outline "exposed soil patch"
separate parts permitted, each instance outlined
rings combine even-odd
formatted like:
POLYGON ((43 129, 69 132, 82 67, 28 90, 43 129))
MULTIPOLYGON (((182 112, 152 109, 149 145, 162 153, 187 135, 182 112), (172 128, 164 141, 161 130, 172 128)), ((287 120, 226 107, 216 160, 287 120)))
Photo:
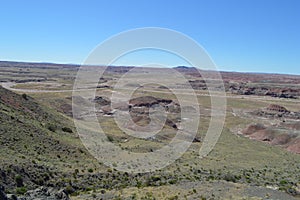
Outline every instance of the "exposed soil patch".
MULTIPOLYGON (((271 126, 267 127, 261 124, 252 124, 243 130, 242 129, 242 134, 252 139, 268 143, 272 145, 276 145, 281 146, 291 152, 299 154, 300 152, 300 135, 299 131, 296 132, 292 130, 287 129, 289 128, 284 129, 284 127, 279 128, 275 126, 271 126)), ((292 128, 293 126, 288 125, 292 128)))
MULTIPOLYGON (((130 99, 129 103, 118 103, 113 105, 113 108, 111 108, 111 101, 106 97, 98 96, 92 101, 96 103, 100 111, 105 115, 112 115, 116 112, 129 112, 133 122, 140 126, 144 126, 148 125, 151 121, 150 116, 155 110, 159 105, 164 109, 168 116, 164 124, 177 130, 177 125, 176 123, 180 122, 173 116, 180 114, 180 105, 169 99, 158 98, 151 96, 143 96, 130 99)), ((132 124, 128 124, 128 128, 132 126, 132 124)))

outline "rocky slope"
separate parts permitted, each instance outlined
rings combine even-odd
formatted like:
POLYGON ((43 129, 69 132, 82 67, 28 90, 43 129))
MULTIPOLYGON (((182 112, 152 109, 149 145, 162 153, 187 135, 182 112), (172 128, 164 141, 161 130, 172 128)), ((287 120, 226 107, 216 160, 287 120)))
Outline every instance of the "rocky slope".
MULTIPOLYGON (((82 146, 76 146, 76 136, 73 132, 72 124, 64 117, 55 111, 40 105, 32 98, 26 94, 20 95, 7 90, 0 87, 0 147, 0 185, 4 186, 6 192, 20 195, 25 193, 29 190, 42 186, 53 187, 59 189, 64 188, 68 185, 62 179, 64 174, 69 173, 61 167, 65 165, 65 160, 73 161, 77 159, 85 160, 87 156, 82 154, 87 154, 82 146)), ((4 196, 2 191, 0 195, 4 196)))

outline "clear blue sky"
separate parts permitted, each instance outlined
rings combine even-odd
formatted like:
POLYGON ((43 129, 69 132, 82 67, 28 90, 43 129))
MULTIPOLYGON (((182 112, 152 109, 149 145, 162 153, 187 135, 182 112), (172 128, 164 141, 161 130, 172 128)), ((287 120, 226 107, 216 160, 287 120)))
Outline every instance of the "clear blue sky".
POLYGON ((91 51, 106 38, 125 30, 143 27, 161 27, 173 29, 183 33, 193 38, 204 47, 221 70, 238 71, 288 73, 300 74, 300 0, 208 0, 204 1, 198 0, 177 0, 119 0, 71 1, 65 0, 61 1, 55 0, 48 1, 32 0, 2 0, 0 9, 0 41, 0 60, 27 61, 70 63, 82 63, 91 51))

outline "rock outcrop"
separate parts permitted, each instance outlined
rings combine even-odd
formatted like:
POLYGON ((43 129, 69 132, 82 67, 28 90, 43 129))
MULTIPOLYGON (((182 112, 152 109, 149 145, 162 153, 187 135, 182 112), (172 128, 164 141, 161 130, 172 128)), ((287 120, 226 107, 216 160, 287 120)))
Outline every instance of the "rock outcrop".
POLYGON ((35 200, 39 199, 52 200, 70 200, 70 199, 67 193, 63 190, 57 190, 53 188, 41 187, 27 192, 26 192, 24 196, 20 196, 19 199, 20 200, 35 200))
POLYGON ((100 96, 96 96, 93 101, 94 102, 100 105, 101 106, 109 105, 111 102, 107 97, 100 96))
MULTIPOLYGON (((143 96, 130 99, 129 102, 130 103, 122 102, 111 105, 111 101, 107 97, 97 96, 92 101, 96 103, 97 107, 101 113, 107 116, 114 115, 115 112, 129 112, 133 122, 141 126, 144 126, 150 123, 151 120, 149 116, 150 116, 151 112, 155 112, 155 108, 159 106, 163 107, 168 114, 174 117, 167 117, 165 124, 171 128, 178 129, 177 124, 176 117, 173 116, 180 114, 180 105, 169 99, 158 98, 151 96, 143 96)), ((131 127, 130 123, 128 126, 131 127)))
POLYGON ((3 186, 1 184, 0 186, 0 200, 7 200, 7 196, 4 190, 5 190, 3 186))
POLYGON ((289 113, 289 112, 285 107, 275 104, 270 104, 266 109, 266 110, 275 112, 284 113, 289 113))
POLYGON ((282 147, 291 152, 295 153, 300 154, 300 136, 299 131, 295 131, 290 127, 294 127, 291 124, 284 126, 283 125, 281 129, 279 129, 275 126, 271 126, 267 127, 261 124, 252 124, 243 130, 242 129, 242 134, 251 139, 268 143, 272 145, 277 145, 282 147))
POLYGON ((146 107, 150 107, 155 104, 159 104, 161 103, 165 104, 169 104, 173 101, 172 100, 166 99, 156 98, 152 96, 144 96, 140 97, 134 98, 129 101, 130 102, 128 103, 134 107, 140 107, 144 106, 146 107))
POLYGON ((300 112, 292 112, 290 111, 286 108, 282 106, 275 104, 270 104, 268 107, 261 109, 256 110, 250 113, 251 114, 257 116, 268 118, 278 118, 295 119, 300 119, 300 112))
POLYGON ((253 87, 251 86, 246 86, 248 85, 242 83, 238 84, 233 84, 227 83, 226 85, 226 89, 232 93, 234 94, 243 95, 248 95, 267 96, 279 98, 283 98, 296 99, 300 96, 300 91, 299 89, 283 88, 275 88, 275 89, 270 87, 258 86, 253 87))

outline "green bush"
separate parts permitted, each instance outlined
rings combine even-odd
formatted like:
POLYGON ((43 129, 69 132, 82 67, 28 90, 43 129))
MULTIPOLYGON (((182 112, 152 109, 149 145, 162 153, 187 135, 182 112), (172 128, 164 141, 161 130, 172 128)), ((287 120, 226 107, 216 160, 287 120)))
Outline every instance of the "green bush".
POLYGON ((22 94, 23 99, 28 100, 28 96, 24 93, 25 94, 22 94))
POLYGON ((172 197, 167 198, 170 200, 178 200, 180 198, 176 195, 172 197))
POLYGON ((16 188, 16 193, 20 195, 24 195, 27 191, 27 188, 25 187, 20 187, 16 188))
POLYGON ((172 185, 172 184, 176 184, 177 181, 175 180, 169 180, 168 183, 172 185))
POLYGON ((23 187, 23 179, 20 175, 16 175, 15 178, 15 182, 16 180, 17 187, 23 187))
POLYGON ((280 183, 280 185, 286 185, 288 182, 285 180, 281 180, 280 183))

